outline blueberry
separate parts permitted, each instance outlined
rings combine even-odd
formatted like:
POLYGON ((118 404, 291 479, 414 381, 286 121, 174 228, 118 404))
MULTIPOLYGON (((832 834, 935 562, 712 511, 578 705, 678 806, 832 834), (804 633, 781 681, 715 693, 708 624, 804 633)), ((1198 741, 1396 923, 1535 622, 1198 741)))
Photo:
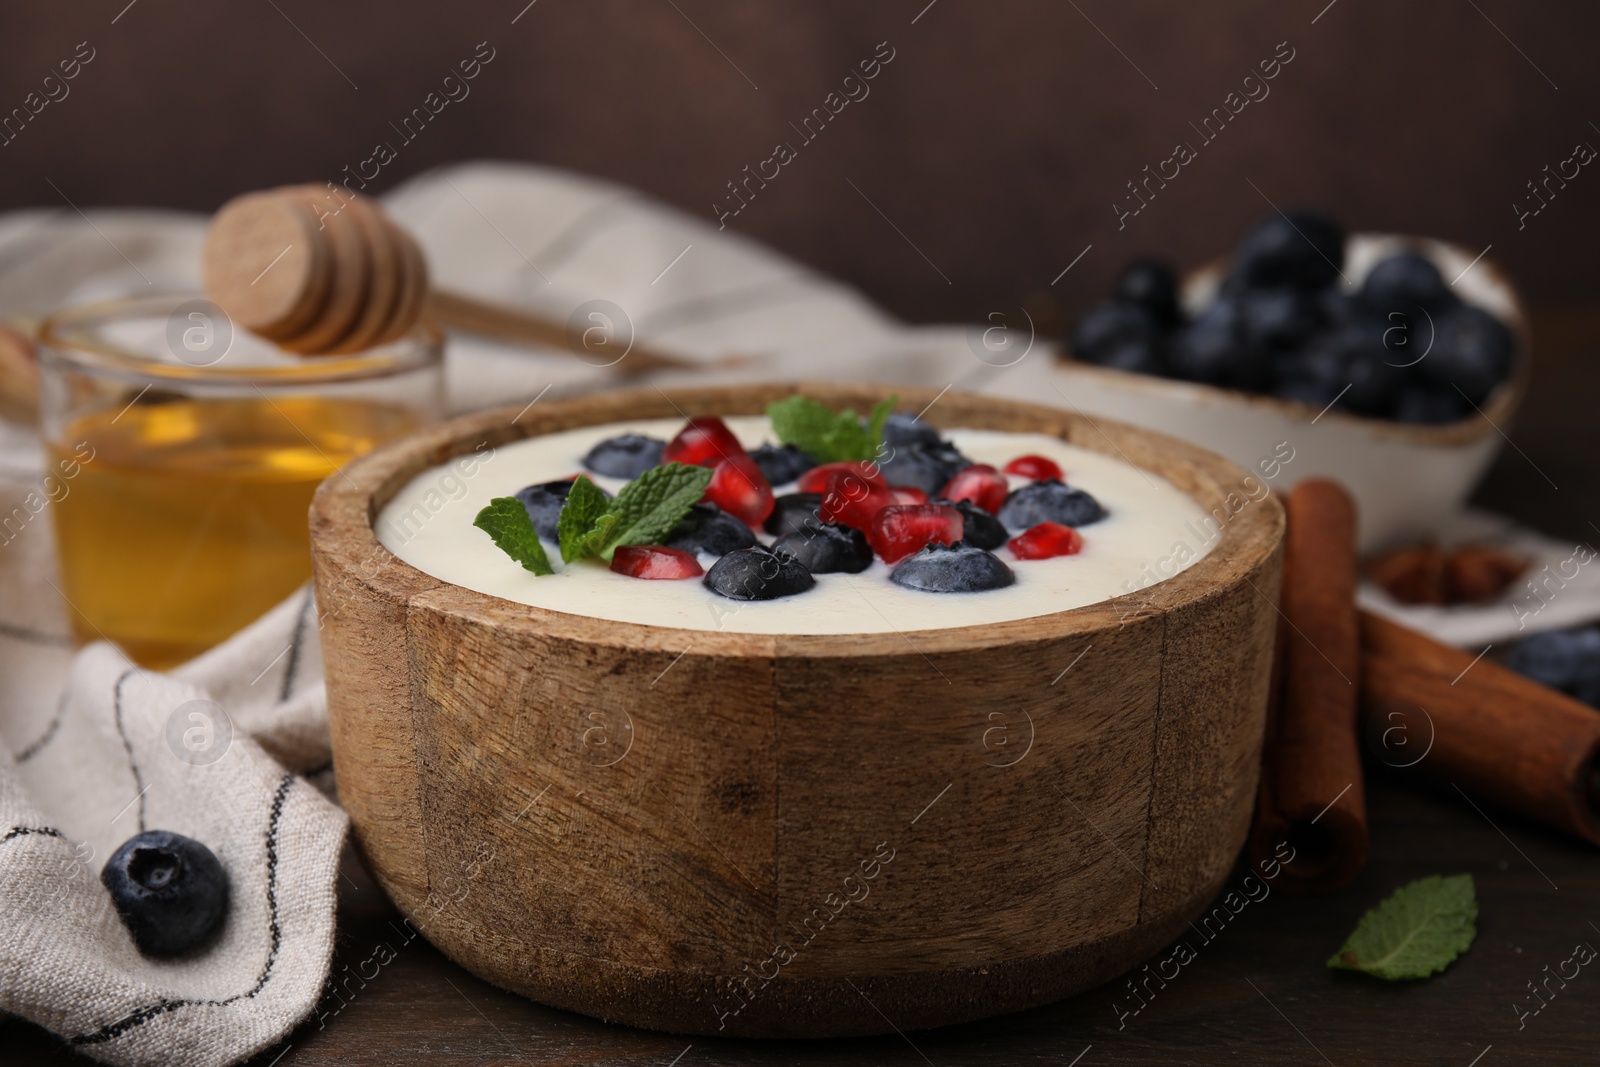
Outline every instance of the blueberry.
POLYGON ((1073 527, 1088 525, 1106 517, 1106 510, 1087 492, 1052 479, 1036 481, 1011 492, 997 514, 998 519, 1009 530, 1022 531, 1047 521, 1073 527))
POLYGON ((1412 314, 1394 310, 1383 316, 1374 316, 1364 311, 1358 322, 1366 324, 1379 339, 1381 345, 1389 354, 1387 361, 1399 367, 1415 366, 1433 347, 1437 329, 1434 315, 1414 305, 1412 314))
POLYGON ((553 481, 526 486, 514 495, 524 506, 537 533, 542 539, 554 542, 558 540, 558 525, 559 515, 571 489, 572 481, 553 481))
POLYGON ((1246 344, 1259 349, 1300 346, 1319 331, 1325 322, 1317 294, 1311 294, 1289 288, 1250 290, 1240 295, 1238 302, 1241 334, 1246 344))
POLYGON ((1250 229, 1235 250, 1231 268, 1232 277, 1248 288, 1285 285, 1306 289, 1319 289, 1339 277, 1344 259, 1344 231, 1335 221, 1318 212, 1298 210, 1285 213, 1276 212, 1261 219, 1250 229))
POLYGON ((1430 260, 1412 253, 1404 253, 1380 262, 1369 274, 1363 284, 1358 301, 1363 313, 1382 325, 1384 345, 1398 357, 1391 361, 1406 365, 1413 364, 1435 345, 1439 319, 1459 303, 1430 260))
POLYGON ((1170 329, 1178 325, 1181 319, 1179 306, 1177 277, 1173 269, 1165 263, 1153 260, 1141 259, 1130 263, 1119 277, 1114 288, 1114 296, 1118 300, 1144 308, 1162 328, 1170 329))
POLYGON ((1353 322, 1365 314, 1364 308, 1357 299, 1335 285, 1322 290, 1314 295, 1319 314, 1327 329, 1336 329, 1353 322))
POLYGON ((1441 388, 1424 384, 1412 384, 1403 389, 1393 415, 1396 420, 1407 423, 1435 425, 1455 422, 1471 414, 1471 408, 1464 398, 1452 388, 1441 388))
POLYGON ((841 524, 825 523, 802 531, 786 534, 771 545, 773 553, 792 557, 814 574, 839 572, 859 573, 872 564, 873 552, 862 531, 841 524))
POLYGON ((1578 640, 1583 654, 1579 669, 1572 685, 1568 692, 1577 699, 1600 709, 1600 629, 1590 627, 1578 632, 1578 640))
POLYGON ((775 446, 764 443, 749 455, 771 486, 785 485, 798 479, 804 472, 817 466, 817 462, 807 454, 792 446, 775 446))
POLYGON ((1397 358, 1384 348, 1376 325, 1363 322, 1317 337, 1301 353, 1292 371, 1276 388, 1276 395, 1321 407, 1336 403, 1340 408, 1368 416, 1386 416, 1395 410, 1408 376, 1397 358))
POLYGON ((1081 314, 1073 326, 1070 337, 1071 350, 1079 358, 1090 363, 1101 363, 1120 347, 1132 343, 1148 343, 1160 334, 1159 324, 1151 312, 1140 306, 1123 301, 1113 300, 1093 305, 1081 314))
POLYGON ((1592 704, 1600 693, 1600 631, 1591 626, 1577 629, 1535 634, 1518 643, 1506 657, 1506 666, 1546 686, 1583 699, 1592 704))
POLYGON ((936 499, 930 502, 956 508, 963 516, 964 520, 962 540, 975 547, 988 550, 997 548, 1006 543, 1010 537, 1004 525, 992 514, 984 510, 968 499, 953 503, 944 499, 936 499))
POLYGON ((781 536, 815 526, 820 524, 819 512, 823 493, 791 493, 775 497, 774 508, 764 525, 767 532, 775 536, 781 536))
POLYGON ((193 839, 165 831, 146 831, 126 841, 112 854, 101 873, 101 879, 140 952, 151 957, 179 956, 202 944, 216 932, 224 920, 228 902, 228 882, 221 864, 207 846, 193 839))
POLYGON ((942 441, 936 444, 915 444, 893 448, 879 462, 881 473, 890 485, 915 487, 932 496, 938 493, 956 473, 972 465, 972 461, 963 456, 952 446, 942 441))
POLYGON ((1417 365, 1417 371, 1423 379, 1442 386, 1458 388, 1474 405, 1483 403, 1495 387, 1510 375, 1514 344, 1511 333, 1499 319, 1480 308, 1464 304, 1438 314, 1434 321, 1432 347, 1417 365))
POLYGON ((930 424, 915 416, 900 412, 894 412, 889 415, 884 426, 883 437, 885 443, 896 447, 915 444, 922 445, 935 445, 943 443, 938 430, 930 424))
POLYGON ((722 596, 737 600, 766 600, 802 593, 811 589, 815 583, 809 571, 799 562, 787 554, 776 554, 764 546, 757 545, 725 554, 709 569, 703 580, 705 586, 722 596))
POLYGON ((1014 584, 1015 576, 1005 563, 988 551, 958 541, 954 546, 934 543, 899 563, 890 574, 890 580, 900 586, 920 591, 940 593, 972 592, 1006 587, 1014 584))
POLYGON ((592 472, 611 477, 630 479, 636 478, 645 471, 659 465, 666 442, 643 435, 629 433, 603 440, 592 447, 582 460, 584 466, 592 472))
POLYGON ((1270 374, 1270 362, 1265 351, 1251 348, 1244 337, 1241 308, 1237 299, 1224 296, 1214 302, 1186 328, 1175 335, 1168 357, 1174 375, 1183 379, 1211 384, 1253 388, 1265 382, 1270 374))
POLYGON ((1238 303, 1232 298, 1220 297, 1205 309, 1193 322, 1174 337, 1169 359, 1173 373, 1183 379, 1222 385, 1230 378, 1232 367, 1244 347, 1238 303))
POLYGON ((1414 253, 1402 253, 1384 260, 1375 265, 1364 280, 1360 292, 1360 300, 1374 313, 1382 316, 1396 310, 1409 314, 1416 308, 1441 308, 1453 302, 1453 295, 1435 265, 1429 259, 1414 253))
POLYGON ((1341 405, 1359 414, 1377 417, 1390 415, 1397 407, 1406 379, 1405 370, 1394 365, 1380 347, 1368 343, 1355 345, 1346 351, 1344 368, 1350 385, 1349 389, 1340 400, 1341 405))
POLYGON ((722 555, 735 550, 751 547, 757 543, 755 536, 744 522, 726 513, 714 504, 700 503, 692 506, 689 513, 677 524, 665 545, 691 552, 703 552, 713 555, 722 555))

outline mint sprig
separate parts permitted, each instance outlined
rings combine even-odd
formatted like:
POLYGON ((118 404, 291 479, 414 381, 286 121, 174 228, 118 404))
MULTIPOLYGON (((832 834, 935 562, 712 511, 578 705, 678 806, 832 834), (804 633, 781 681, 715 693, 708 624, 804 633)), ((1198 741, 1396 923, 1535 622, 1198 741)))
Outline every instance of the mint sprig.
POLYGON ((781 442, 796 448, 822 463, 871 460, 877 454, 885 424, 898 399, 894 395, 871 408, 865 427, 852 409, 835 412, 819 402, 803 396, 795 395, 768 405, 767 412, 775 434, 781 442))
POLYGON ((1326 963, 1329 968, 1355 970, 1389 980, 1420 979, 1443 970, 1469 947, 1474 939, 1477 908, 1473 878, 1469 875, 1442 876, 1434 875, 1413 882, 1399 889, 1364 915, 1339 951, 1326 963))
POLYGON ((554 573, 525 507, 516 497, 499 497, 493 499, 475 516, 474 525, 488 533, 497 546, 526 569, 537 575, 549 575, 554 573))
POLYGON ((579 475, 572 484, 558 520, 558 534, 561 554, 564 561, 569 562, 597 555, 615 527, 615 520, 604 522, 611 499, 585 475, 579 475))
POLYGON ((614 549, 623 545, 655 543, 664 540, 702 497, 712 478, 712 470, 704 467, 671 463, 649 469, 623 487, 611 504, 608 514, 618 517, 617 529, 608 540, 601 556, 609 560, 614 549))
POLYGON ((617 548, 624 545, 657 543, 665 539, 703 496, 713 474, 709 468, 671 463, 649 469, 625 485, 614 499, 606 500, 600 490, 582 476, 573 485, 558 521, 563 559, 569 562, 597 556, 609 561, 617 548))

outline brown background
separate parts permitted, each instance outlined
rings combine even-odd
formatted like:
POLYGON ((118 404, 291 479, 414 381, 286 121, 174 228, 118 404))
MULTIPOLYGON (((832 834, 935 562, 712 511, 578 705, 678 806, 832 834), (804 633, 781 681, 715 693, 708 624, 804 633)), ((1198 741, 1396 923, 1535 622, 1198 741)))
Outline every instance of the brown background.
POLYGON ((1493 250, 1540 299, 1586 294, 1600 275, 1600 258, 1585 253, 1600 220, 1600 178, 1584 172, 1521 233, 1511 206, 1528 181, 1591 139, 1600 12, 1594 5, 1465 0, 1397 4, 1338 0, 1312 25, 1327 0, 1112 4, 939 0, 911 24, 928 0, 791 5, 711 0, 539 0, 513 25, 526 0, 312 4, 304 0, 262 0, 222 5, 100 0, 80 5, 6 3, 0 16, 0 111, 10 111, 82 39, 98 51, 63 102, 50 105, 0 156, 0 207, 63 204, 47 178, 78 204, 144 204, 209 209, 242 189, 334 175, 363 158, 481 40, 498 52, 463 102, 449 106, 373 183, 378 190, 440 163, 483 156, 541 161, 618 179, 708 218, 728 179, 762 159, 881 40, 897 50, 863 102, 852 104, 730 225, 851 282, 891 308, 915 319, 958 318, 1047 293, 1070 311, 1100 293, 1129 255, 1154 250, 1191 264, 1230 245, 1245 224, 1276 204, 1325 204, 1353 227, 1425 232, 1493 250), (1111 204, 1143 166, 1162 160, 1196 123, 1284 40, 1297 52, 1262 102, 1251 104, 1147 210, 1119 233, 1111 204), (853 182, 936 266, 930 266, 848 183, 853 182), (1089 243, 1095 247, 1053 290, 1050 282, 1089 243))
POLYGON ((1592 475, 1590 451, 1563 443, 1591 420, 1600 371, 1581 306, 1600 280, 1600 175, 1587 168, 1520 232, 1513 205, 1543 168, 1568 158, 1579 139, 1600 145, 1593 45, 1600 36, 1600 6, 1570 3, 1214 0, 1203 5, 895 0, 868 6, 836 0, 799 5, 703 0, 474 0, 445 4, 259 0, 223 5, 98 0, 77 5, 0 4, 0 114, 8 113, 85 39, 97 52, 62 102, 50 104, 0 155, 0 206, 159 205, 208 210, 242 189, 339 175, 387 139, 401 147, 371 191, 452 160, 498 157, 557 164, 630 184, 710 220, 729 180, 759 162, 883 40, 896 49, 894 61, 733 221, 731 227, 857 285, 888 308, 917 321, 973 319, 1023 303, 1049 334, 1104 291, 1127 258, 1154 252, 1191 266, 1226 249, 1269 205, 1325 205, 1353 228, 1432 233, 1490 253, 1510 268, 1535 307, 1535 381, 1520 422, 1478 499, 1566 537, 1592 536, 1588 502, 1550 488, 1592 475), (496 51, 462 102, 450 104, 413 142, 401 144, 392 128, 484 40, 496 51), (1120 232, 1112 205, 1142 168, 1168 156, 1179 138, 1199 146, 1199 156, 1120 232), (1296 57, 1209 145, 1190 129, 1286 40, 1296 57))

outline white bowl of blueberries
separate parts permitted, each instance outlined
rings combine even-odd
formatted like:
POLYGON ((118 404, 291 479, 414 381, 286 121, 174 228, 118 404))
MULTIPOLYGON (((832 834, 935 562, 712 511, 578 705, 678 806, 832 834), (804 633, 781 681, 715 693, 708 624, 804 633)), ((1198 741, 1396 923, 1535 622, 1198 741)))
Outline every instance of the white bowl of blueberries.
POLYGON ((1318 211, 1292 211, 1264 217, 1247 232, 1229 261, 1211 264, 1182 278, 1159 260, 1136 260, 1118 278, 1112 298, 1086 309, 1071 329, 1070 349, 1055 368, 1056 384, 1069 403, 1084 410, 1159 429, 1216 450, 1280 492, 1307 476, 1331 477, 1345 484, 1358 499, 1363 551, 1421 536, 1459 509, 1503 442, 1527 374, 1529 342, 1521 303, 1512 285, 1487 257, 1447 242, 1394 235, 1352 234, 1318 211))

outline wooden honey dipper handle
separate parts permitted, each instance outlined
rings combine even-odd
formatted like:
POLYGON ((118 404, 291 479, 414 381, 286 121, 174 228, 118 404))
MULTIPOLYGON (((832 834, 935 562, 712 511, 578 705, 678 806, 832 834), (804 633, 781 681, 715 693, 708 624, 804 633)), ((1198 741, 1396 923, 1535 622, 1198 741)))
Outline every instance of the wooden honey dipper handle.
MULTIPOLYGON (((462 330, 517 343, 529 343, 547 347, 573 349, 573 339, 565 325, 503 305, 477 299, 454 291, 433 289, 428 295, 427 308, 436 320, 462 330)), ((627 358, 634 359, 643 354, 645 363, 665 358, 667 362, 653 365, 683 367, 686 363, 673 357, 662 357, 654 353, 641 353, 636 345, 627 358)), ((596 352, 595 362, 607 362, 596 352)))
POLYGON ((636 343, 629 327, 619 332, 616 323, 600 321, 579 330, 527 311, 444 290, 430 289, 426 260, 416 241, 372 200, 328 186, 304 185, 246 194, 224 204, 210 223, 202 255, 203 284, 210 298, 238 325, 303 355, 334 355, 355 352, 391 342, 409 333, 426 313, 442 324, 512 342, 568 350, 591 364, 629 375, 664 369, 703 369, 703 365, 636 343))

